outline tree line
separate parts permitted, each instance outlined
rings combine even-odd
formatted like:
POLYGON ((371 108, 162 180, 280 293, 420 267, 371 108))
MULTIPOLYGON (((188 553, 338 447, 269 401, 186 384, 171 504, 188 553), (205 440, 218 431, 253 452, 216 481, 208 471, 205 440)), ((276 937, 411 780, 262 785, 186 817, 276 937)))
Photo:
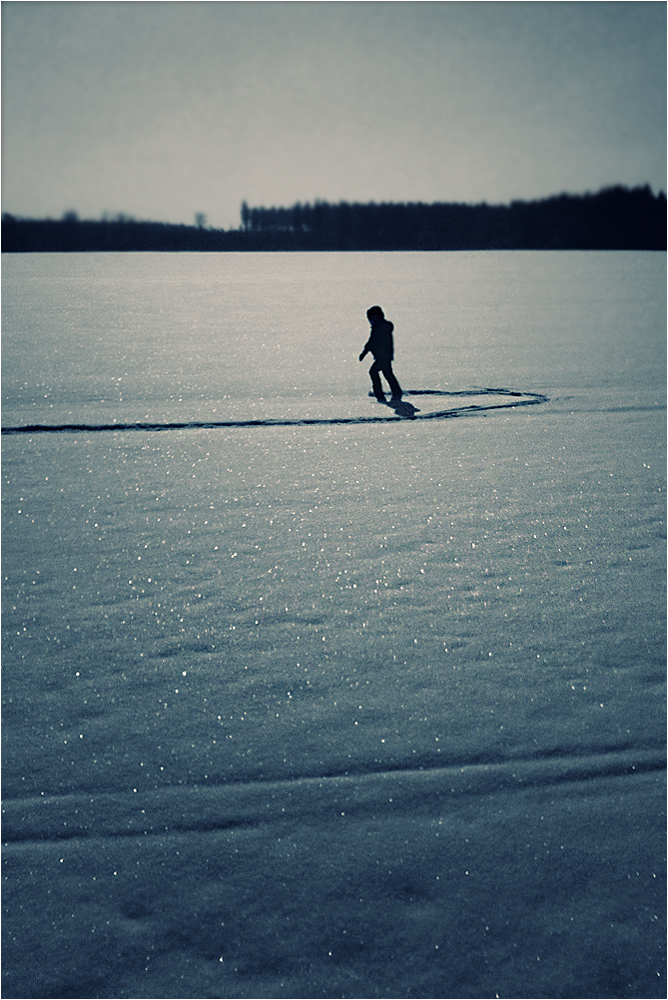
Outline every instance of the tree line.
POLYGON ((122 217, 106 221, 79 220, 74 213, 68 213, 60 220, 31 220, 2 215, 2 248, 3 252, 140 251, 402 251, 475 250, 666 250, 666 195, 654 195, 648 185, 631 189, 616 185, 594 194, 574 195, 564 194, 534 201, 515 201, 508 205, 441 203, 298 203, 290 207, 252 207, 242 203, 240 229, 226 230, 204 227, 201 214, 195 226, 139 221, 122 217))

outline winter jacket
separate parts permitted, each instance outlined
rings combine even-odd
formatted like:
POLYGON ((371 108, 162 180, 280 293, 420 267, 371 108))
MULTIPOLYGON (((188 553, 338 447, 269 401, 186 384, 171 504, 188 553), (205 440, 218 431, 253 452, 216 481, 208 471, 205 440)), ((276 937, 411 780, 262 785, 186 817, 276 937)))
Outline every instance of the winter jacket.
POLYGON ((375 319, 371 327, 370 337, 365 345, 364 350, 370 352, 376 360, 393 361, 393 324, 384 318, 375 319))

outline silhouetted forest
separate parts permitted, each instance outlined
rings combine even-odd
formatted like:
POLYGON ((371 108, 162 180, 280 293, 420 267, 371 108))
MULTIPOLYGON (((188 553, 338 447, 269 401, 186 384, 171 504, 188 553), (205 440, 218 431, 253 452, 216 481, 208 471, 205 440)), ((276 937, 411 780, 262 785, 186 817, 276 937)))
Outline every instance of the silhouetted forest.
POLYGON ((16 218, 6 214, 2 217, 2 252, 143 251, 382 251, 493 250, 666 250, 666 198, 662 192, 655 196, 648 186, 629 189, 618 185, 593 194, 575 195, 564 194, 540 200, 503 205, 440 203, 337 203, 297 204, 288 208, 241 207, 241 228, 230 230, 208 228, 201 224, 193 226, 137 221, 122 217, 109 221, 79 220, 74 213, 68 213, 59 221, 16 218))

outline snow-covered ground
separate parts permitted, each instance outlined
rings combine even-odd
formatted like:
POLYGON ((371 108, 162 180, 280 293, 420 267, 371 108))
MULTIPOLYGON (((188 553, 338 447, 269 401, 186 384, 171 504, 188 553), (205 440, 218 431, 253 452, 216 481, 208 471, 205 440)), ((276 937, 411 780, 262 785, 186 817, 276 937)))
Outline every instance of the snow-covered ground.
POLYGON ((21 255, 3 257, 3 428, 21 431, 3 436, 3 968, 5 997, 665 997, 665 590, 665 257, 658 254, 473 254, 155 255, 21 255), (356 362, 368 330, 364 310, 378 301, 396 326, 396 372, 419 420, 368 399, 368 364, 356 362), (99 430, 112 423, 190 426, 160 430, 99 430), (447 408, 458 418, 419 418, 447 408))

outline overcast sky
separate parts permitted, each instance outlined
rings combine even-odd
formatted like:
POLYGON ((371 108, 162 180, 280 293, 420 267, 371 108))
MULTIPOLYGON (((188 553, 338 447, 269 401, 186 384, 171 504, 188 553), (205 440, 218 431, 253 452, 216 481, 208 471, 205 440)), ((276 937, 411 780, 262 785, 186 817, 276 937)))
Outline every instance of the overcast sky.
POLYGON ((593 191, 612 184, 666 186, 666 3, 660 2, 7 2, 2 4, 3 210, 22 216, 57 218, 70 209, 87 219, 122 213, 144 219, 192 223, 195 212, 205 213, 211 226, 238 226, 241 200, 253 205, 290 205, 298 201, 454 201, 499 203, 559 193, 593 191))

